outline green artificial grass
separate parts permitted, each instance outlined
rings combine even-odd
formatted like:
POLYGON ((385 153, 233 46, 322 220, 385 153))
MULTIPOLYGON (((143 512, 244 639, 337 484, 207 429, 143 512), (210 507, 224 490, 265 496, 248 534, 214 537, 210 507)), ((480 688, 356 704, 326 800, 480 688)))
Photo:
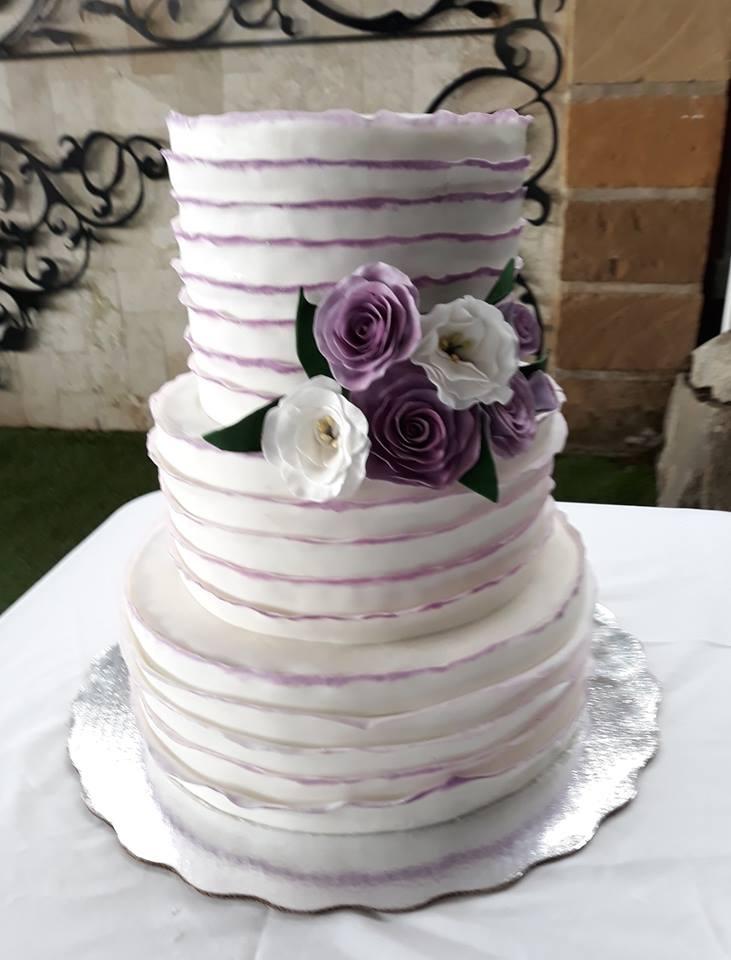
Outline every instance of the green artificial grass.
POLYGON ((0 611, 8 605, 117 508, 132 498, 157 488, 156 471, 146 456, 144 434, 123 432, 104 433, 25 429, 0 429, 0 611))
MULTIPOLYGON (((6 607, 120 505, 157 487, 156 471, 146 456, 144 434, 115 432, 104 433, 0 428, 0 611, 6 607)), ((606 503, 651 504, 655 503, 654 471, 650 463, 629 463, 599 456, 567 455, 559 458, 556 469, 558 500, 606 503)))

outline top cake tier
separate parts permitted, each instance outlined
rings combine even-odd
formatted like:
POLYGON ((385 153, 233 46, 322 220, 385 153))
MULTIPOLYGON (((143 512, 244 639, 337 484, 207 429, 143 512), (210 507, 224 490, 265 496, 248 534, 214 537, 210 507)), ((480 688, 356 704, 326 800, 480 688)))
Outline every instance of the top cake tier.
POLYGON ((471 156, 496 161, 513 160, 522 155, 525 145, 524 132, 531 120, 510 109, 490 114, 481 113, 457 114, 442 110, 432 114, 406 114, 381 111, 367 116, 347 110, 332 110, 321 112, 276 111, 190 116, 170 112, 167 119, 172 152, 207 159, 315 158, 348 160, 353 158, 378 160, 389 159, 460 160, 471 156))
POLYGON ((335 283, 363 263, 381 260, 403 269, 420 289, 423 309, 468 293, 483 298, 508 260, 517 253, 522 221, 523 185, 529 160, 525 153, 527 119, 510 110, 492 114, 455 115, 444 110, 430 116, 380 112, 371 116, 338 110, 321 113, 273 112, 192 117, 173 114, 168 119, 171 149, 166 155, 180 214, 173 225, 181 252, 177 268, 185 285, 181 298, 188 310, 191 366, 198 378, 202 406, 216 422, 231 423, 273 397, 288 392, 305 379, 296 357, 293 319, 300 286, 315 303, 335 283))

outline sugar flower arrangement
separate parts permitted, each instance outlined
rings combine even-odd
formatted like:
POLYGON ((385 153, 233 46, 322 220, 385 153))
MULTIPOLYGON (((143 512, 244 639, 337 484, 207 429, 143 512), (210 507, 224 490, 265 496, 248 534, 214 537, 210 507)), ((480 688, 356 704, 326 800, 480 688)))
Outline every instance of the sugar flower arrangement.
POLYGON ((267 461, 278 469, 289 491, 300 500, 322 501, 354 494, 365 477, 441 489, 459 482, 492 501, 499 499, 495 458, 511 458, 528 448, 536 433, 536 414, 555 409, 560 401, 551 379, 543 373, 542 332, 534 309, 511 297, 515 264, 511 259, 484 301, 468 295, 420 314, 418 291, 404 272, 384 262, 366 264, 336 284, 316 307, 300 293, 296 322, 297 353, 309 381, 231 426, 207 434, 205 439, 221 449, 238 452, 261 451, 267 461))

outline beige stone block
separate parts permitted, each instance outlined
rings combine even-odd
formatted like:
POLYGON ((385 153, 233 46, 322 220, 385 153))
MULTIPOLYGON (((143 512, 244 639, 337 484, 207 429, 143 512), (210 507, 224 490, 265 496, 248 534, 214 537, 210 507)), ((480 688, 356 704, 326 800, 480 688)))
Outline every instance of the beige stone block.
POLYGON ((163 342, 166 365, 166 379, 171 379, 180 374, 186 372, 189 353, 189 349, 184 339, 184 334, 187 323, 187 316, 185 311, 177 302, 161 315, 160 329, 163 342))
MULTIPOLYGON (((554 313, 559 296, 559 283, 562 228, 558 222, 550 222, 540 227, 527 226, 524 231, 520 250, 525 262, 523 273, 529 284, 532 292, 539 304, 545 322, 549 322, 554 313)), ((554 216, 559 215, 555 209, 554 216)))
POLYGON ((50 373, 51 361, 49 355, 37 350, 17 354, 16 359, 18 379, 28 426, 55 426, 59 425, 58 392, 57 385, 50 373))
POLYGON ((119 72, 113 72, 109 85, 110 100, 107 107, 108 113, 106 128, 165 137, 165 128, 164 119, 167 113, 175 107, 178 97, 178 83, 174 73, 158 75, 151 77, 119 72))
POLYGON ((194 54, 186 59, 186 69, 182 70, 178 69, 175 75, 177 83, 176 97, 174 107, 177 111, 190 114, 209 113, 218 113, 223 111, 224 96, 223 91, 224 82, 221 50, 212 50, 194 54))
POLYGON ((128 225, 102 232, 100 241, 92 251, 93 269, 110 270, 121 274, 153 269, 170 270, 170 261, 179 254, 170 222, 175 211, 175 203, 169 195, 169 184, 165 181, 145 182, 143 186, 145 191, 145 199, 142 209, 128 225))
POLYGON ((7 130, 13 130, 16 125, 15 113, 12 101, 11 93, 8 82, 8 68, 12 69, 12 64, 0 64, 0 128, 7 130))
POLYGON ((140 431, 148 429, 151 425, 151 418, 146 401, 124 394, 109 401, 104 401, 99 404, 97 418, 100 430, 125 430, 140 431))
POLYGON ((362 86, 362 55, 350 47, 334 46, 315 47, 298 46, 291 48, 246 49, 235 57, 233 51, 225 51, 224 58, 223 99, 225 110, 245 110, 274 108, 312 110, 347 107, 359 108, 358 100, 362 86))
MULTIPOLYGON (((28 425, 28 421, 22 394, 11 384, 10 389, 0 389, 0 426, 5 427, 24 427, 28 425)), ((0 367, 0 378, 2 375, 2 367, 0 367)), ((5 360, 3 360, 1 365, 5 365, 5 360)))
POLYGON ((55 144, 58 135, 63 132, 57 126, 48 73, 50 61, 14 61, 6 65, 6 80, 13 116, 12 131, 15 135, 49 145, 55 144))
POLYGON ((426 91, 415 91, 414 69, 414 45, 408 43, 372 44, 363 60, 362 71, 362 99, 359 108, 373 113, 379 109, 398 111, 418 111, 426 106, 426 91), (384 84, 384 77, 389 77, 389 82, 384 84))
POLYGON ((37 321, 37 335, 40 348, 47 352, 62 353, 84 352, 86 346, 90 296, 86 290, 70 289, 54 298, 53 305, 47 304, 39 311, 37 321))
POLYGON ((167 380, 167 371, 164 342, 160 321, 160 314, 151 312, 127 313, 124 318, 127 365, 127 388, 130 393, 144 400, 167 380))
POLYGON ((81 351, 74 353, 64 353, 52 354, 48 359, 49 374, 53 377, 57 390, 66 392, 89 393, 92 387, 92 381, 88 353, 81 351))
POLYGON ((96 127, 97 109, 97 91, 93 79, 93 62, 87 61, 84 65, 86 69, 82 72, 73 68, 73 59, 54 61, 47 61, 47 69, 52 108, 58 129, 65 134, 81 136, 96 127))
POLYGON ((125 314, 132 312, 147 312, 153 310, 168 310, 176 302, 181 280, 170 266, 164 268, 145 270, 141 263, 136 271, 119 270, 117 276, 119 287, 121 308, 125 314))
POLYGON ((85 429, 92 430, 99 429, 99 421, 97 416, 98 396, 90 391, 84 393, 60 390, 58 394, 59 412, 59 426, 64 429, 85 429))

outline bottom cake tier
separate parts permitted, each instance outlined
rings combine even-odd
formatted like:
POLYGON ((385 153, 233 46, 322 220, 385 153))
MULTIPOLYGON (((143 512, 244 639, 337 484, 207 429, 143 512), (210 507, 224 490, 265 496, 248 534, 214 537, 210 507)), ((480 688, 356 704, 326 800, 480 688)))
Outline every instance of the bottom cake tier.
POLYGON ((407 829, 450 819, 510 794, 541 773, 572 740, 584 704, 594 590, 580 538, 559 513, 544 549, 533 559, 525 591, 484 620, 416 639, 360 646, 289 639, 250 633, 216 618, 193 599, 179 578, 166 530, 155 533, 132 565, 126 594, 128 623, 122 646, 130 675, 133 705, 156 776, 169 776, 184 790, 228 814, 284 829, 333 833, 359 833, 407 829))

